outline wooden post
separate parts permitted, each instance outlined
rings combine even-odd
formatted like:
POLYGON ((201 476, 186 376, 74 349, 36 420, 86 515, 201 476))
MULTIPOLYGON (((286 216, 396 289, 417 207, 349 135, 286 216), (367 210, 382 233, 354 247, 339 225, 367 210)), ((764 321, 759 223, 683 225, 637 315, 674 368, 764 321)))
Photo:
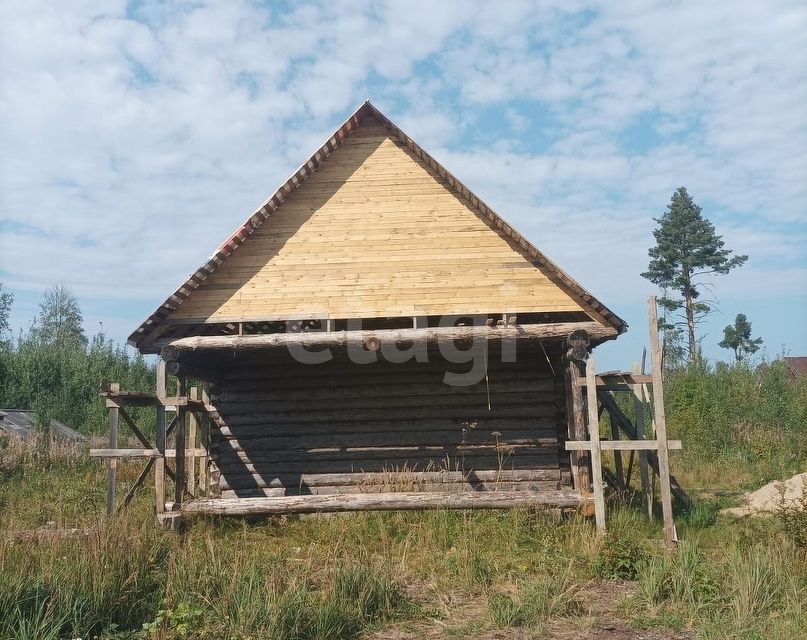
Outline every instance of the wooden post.
MULTIPOLYGON (((652 521, 653 515, 653 496, 650 490, 650 485, 648 473, 648 457, 646 451, 638 451, 639 457, 640 473, 642 496, 642 509, 647 518, 652 521)), ((636 435, 637 440, 643 440, 645 435, 644 430, 645 425, 644 406, 643 385, 639 384, 633 384, 632 389, 634 396, 634 404, 636 435)), ((637 374, 642 374, 639 363, 632 364, 632 373, 637 374)))
MULTIPOLYGON (((199 420, 196 412, 190 412, 188 419, 189 423, 188 428, 188 446, 189 450, 188 471, 188 482, 187 480, 188 492, 194 498, 197 492, 196 477, 196 439, 199 420)), ((189 397, 193 400, 199 400, 199 392, 198 387, 193 386, 190 390, 189 397)))
MULTIPOLYGON (((582 393, 581 387, 577 382, 579 375, 578 367, 574 362, 570 362, 565 372, 567 421, 569 440, 583 440, 587 439, 582 393)), ((591 479, 590 468, 590 454, 584 450, 577 452, 572 452, 570 456, 571 468, 574 486, 579 492, 587 494, 590 492, 591 479)))
POLYGON ((650 349, 652 354, 653 406, 658 447, 657 451, 659 472, 659 479, 662 507, 665 540, 668 546, 674 546, 677 541, 677 537, 673 519, 668 446, 662 377, 661 350, 658 335, 658 322, 655 296, 650 296, 647 301, 648 311, 650 349))
MULTIPOLYGON (((108 515, 112 515, 115 511, 116 482, 117 478, 117 458, 110 458, 107 462, 108 467, 107 472, 107 483, 106 510, 108 515)), ((119 410, 116 406, 109 409, 108 418, 108 444, 110 448, 116 449, 118 445, 118 430, 119 410)), ((117 392, 121 389, 118 383, 114 383, 110 385, 110 391, 117 392)))
POLYGON ((595 365, 593 357, 589 356, 586 365, 586 386, 588 406, 588 416, 589 420, 588 429, 591 448, 592 481, 594 497, 596 529, 599 535, 603 535, 606 531, 605 518, 605 508, 604 489, 602 475, 602 462, 599 429, 599 421, 595 365))
MULTIPOLYGON (((155 484, 155 507, 157 515, 165 512, 165 476, 166 422, 166 412, 164 404, 157 404, 156 409, 155 446, 160 456, 154 460, 155 484)), ((166 385, 166 365, 164 360, 160 359, 157 363, 156 370, 156 394, 159 399, 167 396, 166 385)))
MULTIPOLYGON (((175 511, 179 509, 184 499, 185 484, 186 436, 187 410, 183 405, 177 408, 177 424, 175 440, 175 462, 174 507, 175 511)), ((178 385, 177 394, 179 397, 186 396, 187 392, 187 382, 185 376, 179 376, 177 379, 178 385)))
MULTIPOLYGON (((206 409, 201 416, 200 433, 202 447, 207 451, 200 465, 200 482, 204 496, 209 495, 209 435, 210 417, 206 409)), ((210 405, 210 387, 209 383, 203 383, 201 400, 206 408, 210 405)))
MULTIPOLYGON (((626 489, 626 484, 622 454, 618 449, 613 450, 616 479, 619 489, 624 490, 626 489)), ((619 428, 614 416, 609 414, 611 430, 611 436, 612 440, 620 440, 620 435, 619 428)))

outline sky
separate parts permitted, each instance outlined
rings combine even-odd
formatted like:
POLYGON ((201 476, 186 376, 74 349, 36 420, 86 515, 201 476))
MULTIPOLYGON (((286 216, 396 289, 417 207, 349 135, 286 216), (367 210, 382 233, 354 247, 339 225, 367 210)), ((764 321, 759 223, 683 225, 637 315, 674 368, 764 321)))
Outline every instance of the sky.
POLYGON ((712 282, 705 295, 716 302, 716 310, 700 330, 704 353, 711 358, 731 357, 716 345, 737 313, 744 312, 765 341, 767 356, 807 354, 807 6, 802 1, 730 2, 441 1, 193 2, 30 0, 0 3, 0 283, 14 294, 13 328, 29 325, 45 287, 64 281, 78 295, 90 335, 100 329, 122 342, 366 97, 509 222, 631 325, 627 334, 597 350, 600 367, 628 368, 647 341, 646 297, 657 292, 639 274, 646 269, 654 225, 677 187, 685 185, 732 250, 751 256, 746 266, 712 282))

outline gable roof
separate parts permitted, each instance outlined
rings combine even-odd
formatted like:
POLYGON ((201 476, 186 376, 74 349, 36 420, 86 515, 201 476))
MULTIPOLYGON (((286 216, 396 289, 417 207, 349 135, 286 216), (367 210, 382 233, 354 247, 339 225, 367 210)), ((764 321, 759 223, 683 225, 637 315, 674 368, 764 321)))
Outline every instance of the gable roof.
POLYGON ((366 117, 370 116, 382 124, 390 136, 439 177, 447 188, 467 205, 516 251, 528 261, 545 273, 595 319, 621 333, 627 328, 625 323, 517 232, 462 183, 371 104, 368 100, 361 105, 289 179, 219 246, 215 253, 145 320, 129 338, 129 343, 140 348, 163 332, 157 328, 202 284, 286 201, 359 126, 366 117))

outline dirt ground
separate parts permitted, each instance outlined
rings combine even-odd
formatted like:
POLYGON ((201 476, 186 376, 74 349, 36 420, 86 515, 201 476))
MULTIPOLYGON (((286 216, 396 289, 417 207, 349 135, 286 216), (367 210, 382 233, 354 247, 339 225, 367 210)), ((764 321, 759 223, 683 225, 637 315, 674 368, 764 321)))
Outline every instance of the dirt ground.
POLYGON ((694 636, 693 631, 674 631, 655 629, 645 630, 632 628, 618 610, 618 603, 631 594, 633 587, 625 583, 611 582, 588 586, 582 589, 578 598, 589 609, 586 614, 566 620, 552 621, 531 629, 490 629, 486 600, 482 597, 458 593, 442 596, 442 617, 408 624, 404 627, 387 629, 368 636, 371 640, 432 640, 455 639, 480 640, 525 640, 530 639, 557 640, 691 640, 694 636))

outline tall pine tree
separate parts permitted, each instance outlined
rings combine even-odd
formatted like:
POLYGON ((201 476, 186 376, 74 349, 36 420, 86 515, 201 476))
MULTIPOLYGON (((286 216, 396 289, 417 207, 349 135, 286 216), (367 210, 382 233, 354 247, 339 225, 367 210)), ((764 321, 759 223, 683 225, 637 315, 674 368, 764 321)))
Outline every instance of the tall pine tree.
POLYGON ((710 310, 709 304, 698 300, 703 286, 703 277, 715 274, 725 274, 746 262, 749 256, 732 256, 732 250, 724 248, 724 242, 712 223, 702 216, 702 208, 697 205, 684 187, 680 187, 674 193, 665 213, 659 218, 653 218, 659 225, 653 232, 657 245, 649 249, 650 262, 647 271, 641 275, 665 290, 665 295, 659 298, 659 304, 668 312, 683 311, 688 337, 688 360, 691 365, 699 358, 695 331, 697 320, 710 310), (666 291, 679 293, 681 298, 666 295, 666 291))

